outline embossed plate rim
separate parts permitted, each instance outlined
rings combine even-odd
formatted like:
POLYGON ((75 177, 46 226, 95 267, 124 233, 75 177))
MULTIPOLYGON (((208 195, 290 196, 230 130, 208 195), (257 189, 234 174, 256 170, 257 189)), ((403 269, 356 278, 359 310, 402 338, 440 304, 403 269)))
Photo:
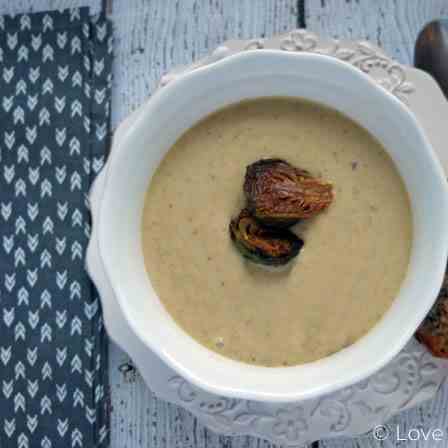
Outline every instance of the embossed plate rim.
MULTIPOLYGON (((382 423, 395 413, 413 406, 434 395, 446 377, 447 361, 433 359, 426 350, 414 341, 410 342, 395 361, 367 380, 329 395, 305 402, 288 404, 265 404, 214 396, 193 386, 168 369, 156 356, 148 357, 147 352, 139 352, 138 342, 129 330, 117 307, 113 305, 115 299, 107 292, 103 297, 106 325, 114 340, 131 355, 148 385, 162 398, 182 406, 189 410, 211 429, 228 434, 249 434, 269 439, 275 442, 295 445, 310 442, 317 439, 341 435, 351 435, 367 432, 373 425, 382 423)), ((361 46, 367 53, 358 68, 369 73, 388 90, 413 108, 418 107, 413 101, 412 96, 422 79, 412 82, 406 79, 411 70, 396 63, 370 44, 362 42, 341 43, 335 40, 320 40, 313 34, 303 30, 296 30, 286 35, 267 40, 231 41, 220 47, 210 56, 188 68, 179 69, 162 79, 162 86, 183 72, 205 64, 211 63, 237 51, 265 48, 279 48, 283 43, 285 51, 309 51, 329 53, 343 50, 341 57, 349 57, 354 47, 361 46)), ((89 249, 88 259, 92 275, 100 285, 100 291, 107 289, 107 278, 100 279, 102 269, 94 258, 96 237, 94 233, 89 249)), ((93 215, 101 198, 100 186, 92 196, 93 215)), ((126 120, 129 125, 138 112, 126 120)), ((105 175, 103 171, 98 181, 98 186, 105 175)), ((120 132, 125 132, 125 127, 120 127, 120 132)))

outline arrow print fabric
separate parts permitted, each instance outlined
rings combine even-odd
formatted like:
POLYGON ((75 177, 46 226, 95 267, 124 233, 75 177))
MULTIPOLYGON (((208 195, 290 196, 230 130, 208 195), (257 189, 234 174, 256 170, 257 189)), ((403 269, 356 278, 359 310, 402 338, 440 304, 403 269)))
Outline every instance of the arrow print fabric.
POLYGON ((0 448, 84 448, 107 447, 109 442, 107 390, 107 346, 98 296, 84 269, 84 260, 90 229, 87 195, 94 177, 103 166, 109 142, 112 45, 110 24, 103 15, 91 18, 88 8, 0 17, 0 319, 0 448))

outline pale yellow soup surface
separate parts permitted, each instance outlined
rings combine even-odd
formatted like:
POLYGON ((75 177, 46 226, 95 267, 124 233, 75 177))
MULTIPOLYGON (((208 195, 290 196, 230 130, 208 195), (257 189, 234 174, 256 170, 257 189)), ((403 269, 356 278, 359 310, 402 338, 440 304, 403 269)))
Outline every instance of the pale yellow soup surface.
POLYGON ((147 272, 160 300, 177 323, 197 341, 222 355, 248 363, 268 366, 295 365, 320 359, 353 343, 373 327, 390 306, 406 273, 412 240, 412 223, 409 199, 403 183, 392 161, 379 143, 365 130, 339 113, 313 103, 280 98, 267 98, 240 103, 214 113, 186 132, 169 151, 153 177, 146 195, 143 223, 143 247, 147 272), (278 157, 334 183, 335 198, 328 210, 317 217, 298 224, 292 229, 305 240, 304 248, 288 270, 274 273, 263 271, 241 257, 229 237, 229 221, 245 203, 242 188, 246 166, 260 158, 278 157))

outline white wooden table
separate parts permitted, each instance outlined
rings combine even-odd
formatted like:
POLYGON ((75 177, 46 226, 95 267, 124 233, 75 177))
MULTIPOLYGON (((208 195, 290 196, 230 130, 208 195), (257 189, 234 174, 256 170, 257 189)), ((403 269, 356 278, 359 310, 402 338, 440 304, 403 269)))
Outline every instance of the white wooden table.
MULTIPOLYGON (((114 127, 146 98, 154 89, 161 74, 178 64, 186 64, 203 55, 228 38, 243 38, 267 36, 303 26, 320 34, 338 37, 367 39, 380 46, 402 63, 412 63, 415 38, 422 26, 430 20, 448 14, 448 0, 103 0, 115 27, 115 47, 113 109, 112 119, 114 127)), ((223 437, 206 430, 186 411, 158 400, 144 384, 127 356, 113 345, 110 356, 110 375, 112 408, 111 423, 112 439, 111 448, 185 447, 234 448, 273 447, 267 442, 250 437, 223 437)), ((393 419, 389 424, 393 433, 398 424, 403 433, 412 428, 430 429, 441 428, 448 435, 448 384, 433 401, 393 419)), ((102 0, 0 0, 0 13, 15 13, 87 5, 97 11, 101 8, 102 0)), ((319 442, 322 447, 366 448, 380 445, 370 434, 358 438, 319 442)), ((448 447, 447 435, 443 441, 397 441, 392 438, 381 446, 432 447, 448 447)))

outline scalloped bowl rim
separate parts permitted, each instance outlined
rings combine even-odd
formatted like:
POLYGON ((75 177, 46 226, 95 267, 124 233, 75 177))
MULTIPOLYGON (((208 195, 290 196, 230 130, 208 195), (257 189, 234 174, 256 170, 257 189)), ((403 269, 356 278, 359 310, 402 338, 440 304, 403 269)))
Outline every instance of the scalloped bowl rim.
MULTIPOLYGON (((380 87, 365 74, 345 63, 324 55, 287 53, 275 49, 240 53, 183 75, 154 94, 114 142, 106 173, 105 187, 98 218, 98 248, 105 271, 127 323, 136 336, 171 368, 200 388, 219 395, 270 402, 285 402, 298 401, 329 393, 364 379, 380 369, 400 351, 411 337, 435 300, 443 279, 448 251, 448 236, 442 230, 448 226, 448 191, 442 168, 423 130, 413 115, 400 101, 380 87), (200 104, 210 102, 210 96, 222 96, 220 106, 234 102, 228 82, 237 90, 244 84, 243 98, 278 95, 278 90, 300 88, 292 83, 287 87, 280 86, 276 77, 286 82, 306 80, 320 88, 289 95, 305 97, 335 107, 369 129, 383 144, 393 133, 378 136, 369 126, 379 126, 377 115, 369 113, 373 105, 387 107, 388 119, 395 119, 406 131, 397 130, 416 159, 416 163, 408 162, 399 149, 388 150, 402 175, 411 197, 415 232, 409 272, 397 297, 389 310, 370 332, 351 346, 323 359, 299 366, 271 368, 248 365, 226 358, 203 347, 178 327, 158 299, 145 272, 139 238, 126 235, 127 212, 141 215, 143 203, 140 192, 127 200, 140 203, 133 208, 125 200, 117 213, 116 201, 129 185, 136 191, 149 183, 150 177, 144 181, 135 176, 123 176, 123 171, 132 167, 137 172, 141 167, 133 149, 144 141, 150 146, 170 138, 160 136, 171 133, 170 127, 178 127, 163 149, 142 156, 155 158, 153 172, 173 141, 199 119, 187 115, 197 113, 200 118, 219 108, 215 105, 205 113, 200 104), (345 90, 369 100, 368 113, 354 110, 349 98, 346 110, 334 99, 345 90), (260 88, 251 88, 255 81, 266 83, 268 94, 260 94, 260 88), (426 174, 427 182, 419 182, 414 164, 426 174), (132 302, 137 289, 141 297, 138 305, 132 302), (165 119, 174 115, 179 122, 173 123, 165 119), (186 106, 196 100, 194 112, 186 106), (432 198, 425 203, 422 198, 426 193, 432 198), (329 86, 338 87, 340 92, 329 90, 329 86), (325 91, 326 99, 315 98, 325 91), (424 216, 420 209, 424 210, 433 219, 424 216), (142 268, 147 280, 142 278, 142 268)), ((133 228, 141 238, 141 230, 135 228, 135 216, 133 228)))

